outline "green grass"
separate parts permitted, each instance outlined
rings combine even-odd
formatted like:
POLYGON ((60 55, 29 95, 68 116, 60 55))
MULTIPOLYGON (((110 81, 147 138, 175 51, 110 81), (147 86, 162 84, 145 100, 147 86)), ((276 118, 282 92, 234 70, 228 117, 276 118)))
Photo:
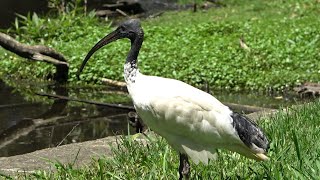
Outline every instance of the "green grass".
MULTIPOLYGON (((306 81, 319 82, 320 66, 319 62, 320 54, 320 22, 318 18, 320 11, 320 3, 314 0, 286 1, 247 1, 243 0, 237 1, 228 0, 223 2, 226 6, 196 13, 190 11, 174 12, 168 12, 158 18, 144 20, 142 24, 145 32, 145 41, 139 57, 141 71, 146 74, 179 79, 199 87, 208 82, 214 88, 238 90, 257 90, 274 89, 278 90, 292 87, 306 81), (239 39, 242 35, 252 51, 248 52, 239 47, 239 39)), ((53 17, 44 17, 32 16, 25 18, 9 32, 16 35, 17 39, 28 44, 44 44, 54 48, 66 55, 70 64, 69 82, 80 83, 76 78, 75 74, 89 49, 101 38, 114 29, 110 26, 110 22, 100 22, 91 15, 86 16, 74 13, 53 17)), ((104 77, 117 80, 123 80, 122 73, 124 60, 130 44, 127 39, 111 44, 96 53, 89 62, 82 74, 82 80, 91 83, 100 83, 100 78, 104 77)), ((48 74, 54 72, 53 66, 40 63, 29 62, 16 57, 6 51, 0 57, 1 75, 11 74, 19 78, 46 78, 48 74)))
MULTIPOLYGON (((258 121, 259 125, 263 128, 270 140, 270 149, 268 153, 270 160, 265 162, 257 162, 245 158, 237 154, 219 150, 219 158, 215 161, 210 161, 208 166, 191 164, 191 178, 194 179, 320 179, 320 141, 318 140, 320 132, 320 101, 289 109, 285 111, 280 112, 271 117, 258 121)), ((179 164, 178 155, 166 142, 165 140, 158 136, 153 136, 149 138, 148 145, 144 145, 141 141, 137 141, 136 135, 123 137, 119 141, 117 146, 113 146, 113 158, 102 157, 98 159, 94 159, 91 164, 85 167, 78 169, 71 164, 67 165, 55 162, 56 172, 50 172, 40 171, 28 175, 20 176, 21 179, 127 179, 177 179, 178 175, 177 168, 179 164)))

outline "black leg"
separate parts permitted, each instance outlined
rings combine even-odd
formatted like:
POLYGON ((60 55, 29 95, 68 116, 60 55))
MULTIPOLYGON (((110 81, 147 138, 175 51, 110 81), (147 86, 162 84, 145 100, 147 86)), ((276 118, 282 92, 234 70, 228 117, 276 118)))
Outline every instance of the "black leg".
POLYGON ((136 133, 141 133, 143 132, 144 124, 143 124, 141 119, 139 117, 136 112, 132 111, 131 111, 127 114, 129 123, 131 126, 136 128, 136 133))
POLYGON ((188 160, 188 156, 184 154, 181 154, 180 152, 180 159, 179 174, 180 175, 179 180, 182 180, 184 178, 187 180, 189 179, 190 171, 190 165, 188 160))

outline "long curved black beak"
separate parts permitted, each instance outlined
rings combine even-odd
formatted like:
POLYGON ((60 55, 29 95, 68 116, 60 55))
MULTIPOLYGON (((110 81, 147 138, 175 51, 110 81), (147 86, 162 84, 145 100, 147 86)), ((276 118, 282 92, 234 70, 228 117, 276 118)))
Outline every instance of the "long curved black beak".
POLYGON ((78 71, 76 75, 78 79, 80 79, 79 77, 87 62, 94 53, 102 47, 120 38, 121 38, 119 32, 118 34, 118 30, 116 30, 107 35, 103 38, 97 43, 92 48, 88 53, 82 63, 79 70, 78 71))

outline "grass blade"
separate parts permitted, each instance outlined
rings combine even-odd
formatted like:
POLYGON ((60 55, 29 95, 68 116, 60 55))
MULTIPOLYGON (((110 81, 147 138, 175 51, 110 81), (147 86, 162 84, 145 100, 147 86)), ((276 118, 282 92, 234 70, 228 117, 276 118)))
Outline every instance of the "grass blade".
POLYGON ((166 147, 163 158, 163 162, 162 166, 163 170, 163 173, 166 174, 166 168, 167 164, 166 166, 167 162, 166 164, 166 158, 168 154, 169 147, 167 144, 166 147))
POLYGON ((301 170, 302 167, 302 161, 301 154, 299 146, 298 139, 294 130, 292 131, 293 139, 294 143, 297 156, 299 161, 299 166, 301 170))

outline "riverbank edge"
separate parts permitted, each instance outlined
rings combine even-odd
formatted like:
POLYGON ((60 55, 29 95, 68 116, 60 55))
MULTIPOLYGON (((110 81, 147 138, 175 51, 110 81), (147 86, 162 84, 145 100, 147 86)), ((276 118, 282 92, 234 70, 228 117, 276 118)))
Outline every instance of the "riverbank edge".
MULTIPOLYGON (((82 167, 88 165, 92 162, 92 159, 97 159, 100 157, 112 157, 112 146, 116 145, 118 140, 120 140, 121 136, 111 136, 95 140, 83 142, 64 145, 56 147, 39 150, 30 153, 19 155, 7 157, 0 157, 0 173, 5 175, 14 176, 20 174, 30 173, 34 172, 38 170, 53 171, 55 170, 55 163, 58 162, 62 164, 72 164, 76 167, 82 167)), ((268 110, 266 111, 260 111, 246 115, 255 121, 265 117, 271 116, 279 110, 268 110)), ((147 141, 147 138, 143 134, 139 134, 139 135, 136 139, 143 141, 147 141)))

